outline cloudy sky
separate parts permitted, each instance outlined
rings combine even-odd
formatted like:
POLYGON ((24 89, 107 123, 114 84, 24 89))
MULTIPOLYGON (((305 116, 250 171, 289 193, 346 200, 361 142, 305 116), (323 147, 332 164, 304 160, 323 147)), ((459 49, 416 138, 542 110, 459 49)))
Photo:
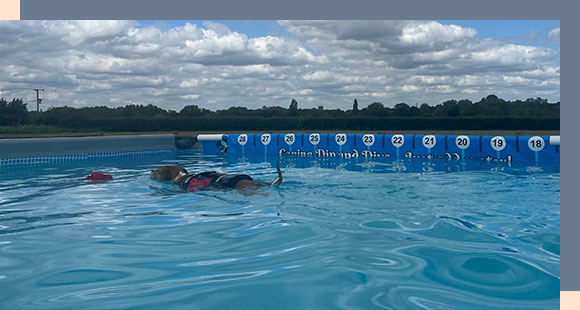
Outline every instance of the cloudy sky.
MULTIPOLYGON (((377 100, 389 107, 402 101, 411 105, 425 103, 434 105, 449 99, 469 99, 475 102, 492 93, 509 100, 543 97, 552 102, 560 101, 560 21, 0 21, 0 97, 9 99, 16 97, 32 102, 35 98, 34 88, 44 88, 42 108, 67 105, 77 107, 104 105, 112 107, 130 104, 153 104, 163 108, 179 111, 185 106, 193 104, 213 110, 225 109, 231 106, 258 108, 265 106, 289 106, 291 99, 296 98, 300 108, 316 107, 350 109, 356 97, 361 108, 377 100)), ((37 104, 29 104, 29 109, 35 109, 37 104)))

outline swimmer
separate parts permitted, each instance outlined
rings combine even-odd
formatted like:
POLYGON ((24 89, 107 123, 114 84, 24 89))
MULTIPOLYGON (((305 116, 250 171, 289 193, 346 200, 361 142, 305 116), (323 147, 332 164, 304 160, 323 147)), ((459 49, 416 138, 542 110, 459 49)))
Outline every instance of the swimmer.
POLYGON ((185 168, 174 166, 163 166, 158 169, 151 170, 151 178, 162 181, 170 181, 178 186, 183 190, 189 192, 212 190, 222 190, 235 189, 245 195, 250 195, 259 194, 257 189, 263 186, 276 186, 282 184, 282 174, 279 165, 276 165, 278 176, 272 183, 254 181, 250 176, 243 174, 226 174, 213 171, 209 172, 203 172, 196 174, 189 174, 185 168))

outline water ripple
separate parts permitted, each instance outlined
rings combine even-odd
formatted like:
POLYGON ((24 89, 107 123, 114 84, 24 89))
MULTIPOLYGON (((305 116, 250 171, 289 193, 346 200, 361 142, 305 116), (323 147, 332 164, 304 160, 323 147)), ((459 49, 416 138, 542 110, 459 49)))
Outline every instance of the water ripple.
POLYGON ((226 157, 193 154, 138 163, 110 162, 93 166, 74 166, 28 172, 11 171, 9 176, 0 176, 0 284, 3 288, 0 309, 166 309, 198 307, 204 309, 555 309, 559 301, 560 254, 559 173, 537 172, 528 176, 521 168, 514 173, 480 163, 486 170, 451 172, 440 170, 441 164, 418 161, 382 162, 334 160, 282 160, 285 181, 281 187, 263 189, 270 197, 240 195, 235 192, 182 193, 173 185, 151 180, 147 172, 163 164, 179 164, 191 171, 211 170, 249 174, 259 181, 271 181, 275 176, 274 163, 241 161, 226 157), (91 184, 75 180, 97 169, 115 174, 114 182, 91 184))

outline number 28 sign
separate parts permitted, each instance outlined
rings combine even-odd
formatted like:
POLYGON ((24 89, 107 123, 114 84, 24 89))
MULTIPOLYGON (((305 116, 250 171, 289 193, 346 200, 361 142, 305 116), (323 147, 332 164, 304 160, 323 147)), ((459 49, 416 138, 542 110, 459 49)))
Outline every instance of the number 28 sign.
POLYGON ((237 138, 239 144, 243 146, 244 145, 246 145, 248 141, 248 137, 247 134, 242 134, 238 136, 238 140, 237 138))

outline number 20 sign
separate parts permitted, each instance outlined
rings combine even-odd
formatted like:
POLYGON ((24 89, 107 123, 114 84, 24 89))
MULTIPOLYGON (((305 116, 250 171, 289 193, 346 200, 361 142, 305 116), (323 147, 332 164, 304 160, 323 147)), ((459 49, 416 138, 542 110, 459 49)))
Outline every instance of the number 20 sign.
POLYGON ((461 136, 457 136, 456 141, 455 139, 456 146, 460 149, 464 150, 470 147, 470 139, 468 136, 462 135, 461 136))

